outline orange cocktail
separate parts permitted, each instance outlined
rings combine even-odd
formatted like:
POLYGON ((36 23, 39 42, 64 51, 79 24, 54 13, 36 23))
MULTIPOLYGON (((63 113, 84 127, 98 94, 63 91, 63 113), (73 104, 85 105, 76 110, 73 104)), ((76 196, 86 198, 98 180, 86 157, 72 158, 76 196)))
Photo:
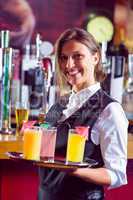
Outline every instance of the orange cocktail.
POLYGON ((83 162, 84 151, 85 147, 86 138, 81 135, 76 133, 76 130, 72 129, 70 129, 68 138, 67 149, 66 162, 77 162, 77 163, 81 162, 79 163, 83 162))
POLYGON ((24 131, 24 136, 23 151, 23 155, 25 159, 34 160, 39 160, 40 158, 40 154, 41 142, 41 138, 42 134, 41 129, 38 128, 40 127, 35 127, 33 128, 26 128, 24 131))

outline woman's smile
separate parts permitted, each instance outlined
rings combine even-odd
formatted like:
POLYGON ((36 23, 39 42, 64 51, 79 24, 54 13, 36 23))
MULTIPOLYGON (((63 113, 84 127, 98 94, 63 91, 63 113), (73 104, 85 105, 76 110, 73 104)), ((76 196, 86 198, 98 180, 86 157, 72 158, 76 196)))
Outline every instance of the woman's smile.
POLYGON ((76 77, 79 73, 81 76, 81 72, 82 70, 77 67, 74 67, 66 70, 66 75, 69 76, 76 77))

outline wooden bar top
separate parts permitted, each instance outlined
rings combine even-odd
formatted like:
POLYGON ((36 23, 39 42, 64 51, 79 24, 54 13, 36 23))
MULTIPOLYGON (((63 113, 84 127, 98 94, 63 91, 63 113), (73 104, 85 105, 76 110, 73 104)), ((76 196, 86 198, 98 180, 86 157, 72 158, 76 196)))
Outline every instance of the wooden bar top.
POLYGON ((22 152, 23 145, 23 141, 22 138, 19 138, 13 135, 4 135, 0 134, 0 159, 8 159, 8 155, 7 157, 6 152, 10 151, 21 152, 22 152))
MULTIPOLYGON (((0 133, 0 159, 8 159, 8 155, 7 157, 6 152, 9 152, 7 151, 11 152, 13 151, 18 152, 22 152, 23 145, 23 141, 22 138, 19 138, 15 136, 11 135, 1 135, 0 133)), ((133 159, 133 134, 130 134, 129 132, 128 137, 128 159, 133 159)))

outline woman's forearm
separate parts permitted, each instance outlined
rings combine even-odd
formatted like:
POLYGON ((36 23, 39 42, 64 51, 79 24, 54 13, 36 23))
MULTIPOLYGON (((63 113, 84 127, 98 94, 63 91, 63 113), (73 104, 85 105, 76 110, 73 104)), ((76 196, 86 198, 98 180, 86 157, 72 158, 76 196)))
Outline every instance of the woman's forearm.
POLYGON ((98 168, 94 169, 90 168, 80 168, 76 170, 71 173, 71 175, 73 175, 79 177, 84 180, 90 182, 92 182, 96 184, 105 185, 109 185, 111 184, 111 180, 110 176, 107 171, 106 168, 98 168))

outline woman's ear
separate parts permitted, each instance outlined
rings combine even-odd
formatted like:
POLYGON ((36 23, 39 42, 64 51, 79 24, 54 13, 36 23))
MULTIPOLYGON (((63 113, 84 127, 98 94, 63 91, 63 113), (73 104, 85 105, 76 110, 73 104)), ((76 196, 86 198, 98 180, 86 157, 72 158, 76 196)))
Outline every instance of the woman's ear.
POLYGON ((96 52, 93 56, 93 64, 96 65, 98 64, 100 57, 99 59, 99 54, 96 52))

